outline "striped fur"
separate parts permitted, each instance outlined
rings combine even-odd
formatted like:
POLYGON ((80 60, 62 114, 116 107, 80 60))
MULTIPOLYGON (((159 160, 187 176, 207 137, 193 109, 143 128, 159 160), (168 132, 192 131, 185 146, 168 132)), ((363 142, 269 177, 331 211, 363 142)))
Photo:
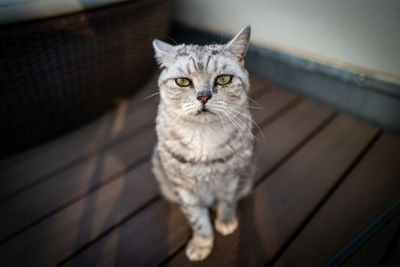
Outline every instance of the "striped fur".
POLYGON ((243 61, 247 48, 250 35, 250 26, 240 32, 229 44, 219 45, 215 44, 206 46, 188 45, 173 46, 156 39, 153 44, 157 61, 162 69, 158 82, 160 93, 160 101, 156 123, 158 141, 155 147, 152 159, 154 172, 162 193, 167 199, 178 204, 190 223, 193 231, 193 237, 187 246, 186 253, 190 260, 202 260, 210 254, 213 246, 213 232, 207 209, 215 204, 217 216, 216 229, 223 234, 228 234, 234 231, 238 224, 235 213, 236 202, 251 191, 254 168, 253 159, 254 150, 251 115, 248 106, 249 79, 243 61), (231 82, 223 86, 215 84, 218 75, 232 75, 231 82), (191 86, 179 87, 174 79, 183 77, 191 80, 191 86), (204 104, 196 98, 201 94, 208 94, 212 97, 204 104))

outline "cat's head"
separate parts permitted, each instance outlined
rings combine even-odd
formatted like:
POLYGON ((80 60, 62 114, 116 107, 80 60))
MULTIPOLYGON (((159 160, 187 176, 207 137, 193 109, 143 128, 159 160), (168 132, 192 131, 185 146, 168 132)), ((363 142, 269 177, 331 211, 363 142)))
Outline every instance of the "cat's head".
POLYGON ((250 34, 250 26, 247 26, 238 33, 232 40, 225 44, 215 44, 203 46, 193 45, 171 45, 159 40, 154 40, 153 45, 155 52, 155 57, 162 69, 158 83, 160 90, 161 100, 164 106, 173 116, 196 122, 210 122, 219 120, 222 117, 236 117, 238 112, 242 112, 247 106, 247 93, 249 89, 248 73, 244 67, 244 58, 246 54, 249 42, 250 34))

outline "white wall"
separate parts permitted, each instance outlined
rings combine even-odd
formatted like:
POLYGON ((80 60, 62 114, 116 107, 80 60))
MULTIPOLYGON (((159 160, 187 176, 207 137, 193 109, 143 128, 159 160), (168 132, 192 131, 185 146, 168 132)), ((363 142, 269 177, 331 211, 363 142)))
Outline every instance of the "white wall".
POLYGON ((292 54, 337 66, 391 80, 400 80, 400 0, 266 0, 175 0, 174 18, 180 22, 196 28, 228 35, 232 35, 248 24, 252 25, 252 40, 255 44, 279 49, 292 54))

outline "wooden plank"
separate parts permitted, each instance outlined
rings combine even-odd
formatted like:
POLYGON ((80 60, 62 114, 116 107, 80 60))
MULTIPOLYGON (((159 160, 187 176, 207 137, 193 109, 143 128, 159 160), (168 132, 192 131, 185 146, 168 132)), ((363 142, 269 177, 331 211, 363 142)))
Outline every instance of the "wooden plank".
POLYGON ((255 177, 257 177, 257 181, 260 181, 263 175, 268 172, 283 159, 290 154, 293 149, 304 141, 316 129, 326 120, 334 114, 333 110, 313 102, 307 100, 303 100, 299 104, 266 127, 263 130, 266 141, 256 147, 260 155, 257 159, 257 166, 258 166, 255 177))
MULTIPOLYGON (((256 189, 254 195, 244 200, 240 206, 240 223, 236 238, 223 240, 224 244, 219 246, 219 250, 215 249, 209 259, 199 264, 204 266, 208 264, 232 266, 263 266, 270 260, 329 190, 358 154, 377 132, 376 128, 365 124, 343 115, 339 115, 316 136, 307 143, 264 181, 256 189)), ((192 265, 181 252, 167 264, 171 266, 188 266, 192 265)), ((309 266, 296 263, 294 266, 309 266)), ((303 116, 303 122, 309 119, 303 116)), ((277 143, 285 143, 277 139, 277 143)))
POLYGON ((400 215, 398 215, 394 218, 369 241, 358 251, 343 265, 344 267, 365 266, 376 264, 379 264, 385 252, 393 238, 394 234, 399 226, 400 224, 400 215))
POLYGON ((70 202, 72 200, 80 197, 101 184, 106 182, 114 176, 122 176, 125 171, 132 165, 150 155, 156 139, 154 129, 150 128, 136 136, 106 150, 102 153, 93 157, 74 166, 45 181, 39 185, 31 188, 16 196, 8 199, 0 203, 0 217, 8 220, 0 220, 0 241, 17 233, 34 222, 44 217, 70 202))
MULTIPOLYGON (((119 222, 124 218, 150 200, 158 193, 158 188, 151 174, 149 161, 130 172, 124 174, 122 178, 112 181, 111 183, 72 205, 67 207, 60 212, 50 217, 41 223, 31 228, 23 234, 16 237, 0 246, 0 266, 53 266, 61 261, 66 257, 85 244, 119 222)), ((133 243, 142 241, 132 240, 133 243)))
POLYGON ((162 199, 127 222, 83 252, 84 257, 78 256, 63 264, 62 266, 132 266, 139 267, 156 266, 160 264, 164 258, 170 255, 186 242, 189 235, 189 228, 181 211, 174 205, 170 204, 162 199))
POLYGON ((250 97, 254 98, 258 97, 272 88, 270 85, 258 78, 254 76, 250 76, 250 94, 249 92, 250 97))
MULTIPOLYGON (((278 110, 282 108, 298 98, 298 96, 287 91, 274 89, 270 89, 267 93, 256 99, 257 103, 260 105, 255 105, 260 108, 251 108, 253 120, 261 123, 265 118, 266 120, 265 114, 272 114, 278 110), (274 101, 270 101, 271 98, 274 101)), ((254 104, 250 103, 250 105, 254 106, 254 104)))
MULTIPOLYGON (((104 212, 109 212, 108 216, 111 223, 98 226, 90 230, 90 236, 84 236, 80 238, 72 245, 71 237, 77 236, 76 230, 78 224, 88 224, 81 218, 82 212, 82 203, 93 203, 93 194, 100 198, 105 194, 109 197, 115 194, 119 194, 121 198, 128 198, 125 194, 134 195, 136 191, 131 188, 131 191, 125 191, 121 192, 115 189, 108 189, 122 178, 119 178, 95 191, 71 205, 68 203, 62 210, 28 229, 21 234, 4 243, 0 248, 0 252, 5 251, 9 256, 5 257, 4 262, 17 265, 23 262, 35 263, 45 266, 56 264, 73 253, 75 249, 86 244, 96 237, 123 218, 134 211, 135 207, 128 202, 117 209, 110 211, 105 208, 104 212), (19 242, 26 239, 36 245, 18 246, 19 242), (15 259, 14 256, 23 253, 28 256, 22 259, 15 259), (46 250, 45 254, 50 253, 51 257, 43 258, 42 250, 46 250), (63 235, 59 234, 63 228, 63 235), (43 231, 45 236, 40 235, 43 231)), ((37 201, 48 208, 59 210, 54 205, 61 197, 64 202, 78 191, 87 192, 92 184, 93 179, 96 183, 100 180, 111 176, 113 171, 121 167, 132 160, 132 146, 136 152, 150 153, 151 149, 145 149, 143 139, 149 139, 149 132, 142 132, 144 138, 132 138, 136 144, 120 144, 121 147, 112 147, 113 151, 110 155, 121 161, 121 165, 104 166, 104 160, 98 162, 94 161, 95 167, 102 169, 96 173, 87 171, 88 167, 82 167, 72 175, 65 174, 65 179, 54 177, 39 185, 35 193, 31 193, 28 199, 27 192, 35 188, 30 189, 19 195, 20 201, 15 203, 20 207, 11 208, 7 205, 1 208, 8 211, 7 216, 12 217, 15 210, 21 211, 20 216, 27 220, 33 217, 44 213, 37 201), (30 213, 24 218, 27 208, 23 205, 29 205, 30 201, 37 204, 29 206, 30 213), (51 191, 55 192, 43 200, 42 190, 45 193, 51 191), (55 187, 45 185, 52 182, 55 187)), ((287 96, 287 100, 270 98, 266 98, 264 104, 275 107, 275 112, 272 108, 264 112, 264 119, 273 115, 293 99, 292 94, 281 93, 287 96), (282 103, 277 105, 271 103, 282 103)), ((86 208, 83 214, 90 214, 90 220, 93 224, 104 221, 102 201, 99 206, 93 204, 86 208)), ((149 169, 141 173, 141 183, 153 179, 149 169)), ((149 198, 155 197, 156 193, 145 195, 149 198)), ((14 227, 12 223, 4 223, 9 227, 14 227)), ((15 221, 19 223, 23 221, 20 217, 15 221)), ((100 159, 108 155, 99 154, 100 159)))
POLYGON ((120 105, 119 109, 104 116, 100 119, 66 136, 46 144, 38 148, 33 152, 16 163, 0 171, 0 200, 28 186, 36 183, 64 170, 65 168, 94 156, 97 152, 123 140, 130 135, 154 124, 154 120, 158 103, 155 99, 142 106, 141 104, 137 110, 128 112, 129 106, 136 106, 135 101, 131 102, 125 102, 120 105))
MULTIPOLYGON (((332 110, 325 108, 313 103, 306 101, 284 115, 278 120, 268 126, 263 128, 265 134, 276 140, 276 142, 258 143, 259 146, 266 145, 281 152, 274 151, 275 163, 300 142, 327 117, 332 114, 332 110), (301 124, 301 118, 307 117, 309 119, 301 124), (275 145, 278 143, 282 144, 282 146, 275 145)), ((93 263, 93 258, 95 257, 97 249, 90 247, 74 258, 72 266, 81 263, 93 263)), ((126 234, 136 232, 144 226, 132 226, 127 224, 122 226, 123 230, 116 229, 117 232, 122 231, 126 234)), ((155 226, 150 230, 146 230, 147 238, 154 240, 162 234, 159 229, 155 226)), ((169 231, 169 235, 175 236, 175 226, 179 229, 183 227, 189 228, 185 220, 184 222, 174 222, 172 227, 169 231)), ((153 262, 160 262, 166 258, 171 253, 148 255, 153 262)), ((179 247, 188 239, 189 231, 178 240, 169 245, 173 248, 179 247)), ((128 239, 120 243, 120 247, 131 247, 132 239, 128 239)), ((129 258, 132 253, 136 253, 130 250, 126 250, 125 252, 121 252, 120 257, 125 258, 129 258)), ((105 243, 110 242, 102 240, 97 241, 94 246, 105 247, 105 243)), ((147 250, 159 250, 157 241, 147 250)), ((103 254, 111 253, 116 247, 112 247, 102 251, 103 254)), ((134 262, 136 267, 136 261, 128 261, 120 266, 131 266, 134 262)), ((218 239, 217 239, 215 250, 218 250, 218 239)), ((162 244, 166 243, 164 239, 158 241, 162 244)), ((266 165, 273 166, 273 162, 269 163, 267 161, 266 165)), ((223 251, 218 251, 219 255, 224 255, 223 251)), ((149 223, 149 225, 156 225, 156 223, 149 223)), ((158 211, 153 211, 154 214, 158 211)))
POLYGON ((306 227, 303 231, 282 256, 276 266, 290 265, 294 263, 300 266, 305 263, 311 266, 317 266, 322 264, 349 241, 353 237, 363 229, 376 217, 380 214, 393 202, 399 197, 400 187, 400 158, 393 156, 397 154, 400 149, 400 137, 391 134, 385 133, 371 149, 362 161, 356 167, 323 207, 306 227))
MULTIPOLYGON (((88 124, 75 130, 72 132, 51 141, 45 143, 33 148, 0 160, 0 172, 4 169, 9 168, 14 165, 19 164, 22 166, 23 161, 29 160, 39 156, 45 152, 49 153, 49 152, 65 142, 73 143, 77 142, 77 139, 88 137, 94 138, 97 130, 101 131, 104 125, 104 120, 110 120, 109 117, 118 117, 120 113, 130 111, 143 103, 146 105, 148 101, 144 101, 146 97, 157 91, 156 77, 158 76, 158 72, 155 71, 143 87, 133 93, 132 97, 125 99, 116 99, 115 103, 116 109, 105 114, 99 118, 88 124), (126 105, 126 101, 129 101, 128 105, 126 105)), ((88 145, 96 145, 96 142, 92 142, 88 145)), ((64 148, 63 146, 58 149, 64 148)))
POLYGON ((393 249, 390 253, 389 258, 387 262, 388 263, 390 263, 400 265, 400 235, 398 235, 394 245, 395 245, 393 249))

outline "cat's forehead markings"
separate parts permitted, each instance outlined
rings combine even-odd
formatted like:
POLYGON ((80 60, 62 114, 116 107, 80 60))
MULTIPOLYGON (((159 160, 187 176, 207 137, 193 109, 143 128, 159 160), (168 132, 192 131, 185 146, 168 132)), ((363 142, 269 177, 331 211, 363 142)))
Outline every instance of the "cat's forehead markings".
POLYGON ((197 68, 195 60, 193 57, 190 57, 189 59, 193 65, 193 66, 195 70, 196 72, 197 70, 197 68))
POLYGON ((179 48, 176 55, 176 59, 178 57, 185 56, 189 56, 189 54, 187 50, 187 48, 188 47, 184 46, 180 48, 179 48))
MULTIPOLYGON (((184 45, 179 48, 176 52, 176 59, 180 58, 188 60, 185 67, 186 71, 183 71, 183 67, 177 70, 187 75, 191 75, 196 72, 201 73, 215 72, 219 69, 219 65, 220 61, 218 59, 223 52, 223 50, 217 43, 212 45, 203 46, 195 45, 184 45)), ((226 64, 221 68, 226 70, 226 64)))
POLYGON ((178 50, 177 57, 188 56, 190 56, 188 55, 190 54, 185 51, 181 51, 179 52, 178 50))
POLYGON ((214 60, 214 72, 217 71, 218 67, 217 62, 217 60, 214 60))
POLYGON ((197 67, 198 71, 202 72, 204 70, 204 66, 202 62, 200 60, 197 65, 197 67))
POLYGON ((206 63, 205 70, 207 71, 208 70, 208 66, 211 59, 211 56, 208 56, 206 63))
POLYGON ((185 72, 182 68, 178 67, 177 66, 177 70, 182 73, 186 73, 185 72))
POLYGON ((188 64, 186 66, 186 70, 189 75, 193 74, 192 73, 188 64))

